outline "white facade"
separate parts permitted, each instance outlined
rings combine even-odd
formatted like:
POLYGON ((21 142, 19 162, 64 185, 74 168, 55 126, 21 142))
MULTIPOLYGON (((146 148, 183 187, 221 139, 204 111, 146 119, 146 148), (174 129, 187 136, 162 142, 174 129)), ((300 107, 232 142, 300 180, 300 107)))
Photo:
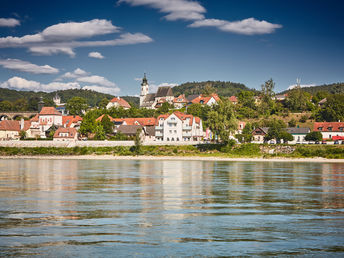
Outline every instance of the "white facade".
POLYGON ((157 124, 155 128, 155 139, 158 141, 172 142, 189 141, 200 141, 203 136, 203 131, 202 122, 199 118, 198 124, 196 121, 196 118, 190 115, 186 115, 182 119, 181 116, 174 113, 168 116, 164 115, 158 117, 157 124))

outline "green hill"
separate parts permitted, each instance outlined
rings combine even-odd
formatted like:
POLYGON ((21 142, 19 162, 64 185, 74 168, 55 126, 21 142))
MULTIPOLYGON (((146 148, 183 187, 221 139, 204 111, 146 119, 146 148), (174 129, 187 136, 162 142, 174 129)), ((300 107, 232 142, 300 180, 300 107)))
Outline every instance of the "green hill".
MULTIPOLYGON (((342 81, 341 83, 337 83, 327 84, 317 86, 309 87, 303 87, 302 90, 306 92, 308 92, 312 95, 315 95, 317 92, 322 91, 334 94, 344 93, 344 84, 342 81)), ((281 94, 286 93, 289 91, 287 90, 282 92, 281 93, 281 94)))
POLYGON ((186 96, 196 94, 201 94, 204 88, 208 85, 214 88, 216 92, 219 96, 226 96, 239 95, 237 94, 244 90, 252 91, 256 91, 254 90, 249 88, 244 85, 245 84, 239 83, 230 82, 216 81, 204 81, 202 82, 187 82, 173 88, 173 92, 175 96, 177 96, 181 94, 185 94, 186 96))
MULTIPOLYGON (((0 102, 5 100, 9 101, 13 103, 19 99, 25 99, 29 104, 30 109, 36 109, 37 105, 34 103, 37 103, 40 97, 44 97, 43 98, 47 105, 52 105, 52 100, 56 93, 57 92, 61 99, 61 103, 65 103, 70 99, 74 97, 81 97, 85 98, 90 106, 95 106, 104 98, 110 100, 115 96, 108 94, 100 93, 95 91, 78 89, 72 89, 50 92, 51 93, 44 92, 24 91, 20 91, 2 88, 0 88, 0 102)), ((139 98, 130 96, 123 96, 122 98, 138 107, 139 102, 139 98)))

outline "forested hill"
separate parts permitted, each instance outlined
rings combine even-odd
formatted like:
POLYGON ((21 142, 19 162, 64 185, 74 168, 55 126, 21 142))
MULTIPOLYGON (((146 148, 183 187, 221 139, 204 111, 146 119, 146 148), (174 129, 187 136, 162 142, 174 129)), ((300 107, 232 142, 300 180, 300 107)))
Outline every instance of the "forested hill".
POLYGON ((210 86, 214 88, 216 92, 219 96, 229 96, 236 95, 243 90, 254 91, 256 91, 247 87, 244 84, 240 83, 229 82, 217 81, 205 81, 203 82, 187 82, 173 88, 173 92, 175 96, 177 96, 181 94, 185 94, 186 96, 196 94, 201 94, 203 90, 206 86, 210 86))
MULTIPOLYGON (((308 92, 312 95, 314 95, 318 92, 322 91, 334 94, 344 93, 344 83, 342 82, 340 83, 324 84, 324 85, 309 87, 303 87, 302 90, 306 92, 308 92)), ((289 91, 287 90, 282 92, 281 93, 281 94, 286 93, 289 91)))
MULTIPOLYGON (((42 96, 46 105, 53 105, 53 98, 56 94, 56 91, 48 93, 46 92, 22 91, 12 90, 10 89, 0 88, 0 102, 5 100, 9 101, 13 103, 19 99, 23 99, 27 101, 29 105, 30 109, 36 108, 36 104, 41 96, 42 96)), ((66 103, 70 99, 74 97, 81 97, 85 98, 90 106, 96 106, 101 100, 105 98, 110 100, 115 96, 108 94, 100 93, 95 91, 78 89, 71 89, 67 90, 62 90, 57 92, 61 99, 61 103, 66 103)), ((137 97, 125 96, 123 98, 132 103, 138 105, 139 101, 137 97)))

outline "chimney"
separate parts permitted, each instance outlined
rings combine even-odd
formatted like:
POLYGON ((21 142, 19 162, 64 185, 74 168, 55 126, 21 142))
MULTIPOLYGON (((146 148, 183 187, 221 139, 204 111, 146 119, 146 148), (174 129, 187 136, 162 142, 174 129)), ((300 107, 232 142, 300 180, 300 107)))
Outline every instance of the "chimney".
POLYGON ((25 119, 21 118, 20 123, 20 130, 23 130, 24 128, 24 120, 25 119))

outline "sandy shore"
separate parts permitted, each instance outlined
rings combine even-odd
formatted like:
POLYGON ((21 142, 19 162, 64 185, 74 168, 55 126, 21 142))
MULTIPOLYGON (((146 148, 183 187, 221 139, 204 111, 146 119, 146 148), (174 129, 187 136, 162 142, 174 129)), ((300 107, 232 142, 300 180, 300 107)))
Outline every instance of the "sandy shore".
POLYGON ((70 156, 0 156, 0 159, 41 159, 68 160, 72 159, 81 160, 134 160, 173 160, 196 161, 239 161, 262 162, 305 162, 338 163, 344 163, 344 159, 338 159, 314 158, 285 158, 281 157, 264 159, 266 158, 236 158, 214 157, 188 156, 124 156, 102 155, 84 155, 76 156, 70 156))

